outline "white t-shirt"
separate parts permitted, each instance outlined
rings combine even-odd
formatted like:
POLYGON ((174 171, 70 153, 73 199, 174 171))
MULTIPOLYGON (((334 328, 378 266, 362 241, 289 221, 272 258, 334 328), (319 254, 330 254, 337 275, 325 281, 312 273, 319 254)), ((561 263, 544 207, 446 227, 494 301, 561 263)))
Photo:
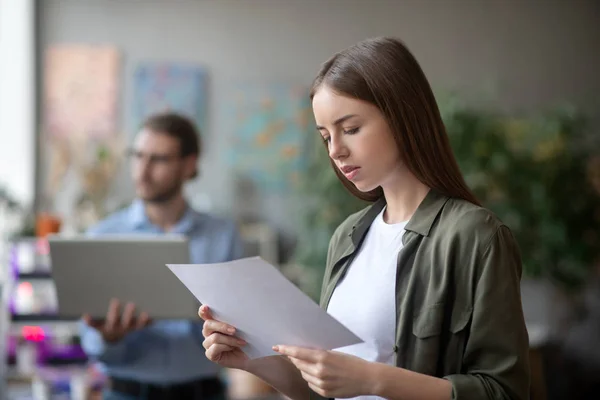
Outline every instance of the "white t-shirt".
MULTIPOLYGON (((384 209, 373 222, 358 253, 349 267, 343 279, 339 282, 332 295, 327 309, 328 313, 346 326, 365 342, 335 350, 353 355, 369 361, 393 365, 396 327, 396 297, 395 290, 398 253, 403 248, 402 239, 407 221, 395 224, 387 224, 383 219, 384 209)), ((376 396, 359 396, 356 400, 368 400, 381 399, 376 396)))

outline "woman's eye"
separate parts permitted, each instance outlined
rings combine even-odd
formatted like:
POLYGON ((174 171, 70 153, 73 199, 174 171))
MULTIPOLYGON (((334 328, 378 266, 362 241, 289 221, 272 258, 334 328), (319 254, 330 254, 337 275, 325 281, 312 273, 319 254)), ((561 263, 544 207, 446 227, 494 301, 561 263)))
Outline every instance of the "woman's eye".
POLYGON ((323 142, 325 143, 329 143, 330 139, 330 137, 322 137, 323 142))
POLYGON ((351 135, 356 133, 358 132, 360 128, 357 127, 357 128, 350 129, 346 130, 344 130, 344 133, 347 134, 351 135))

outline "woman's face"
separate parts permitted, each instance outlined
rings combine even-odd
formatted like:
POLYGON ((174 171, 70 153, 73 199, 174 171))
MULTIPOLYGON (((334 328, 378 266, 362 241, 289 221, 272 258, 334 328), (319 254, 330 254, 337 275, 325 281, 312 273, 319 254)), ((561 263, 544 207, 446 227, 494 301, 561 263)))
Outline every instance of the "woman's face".
POLYGON ((314 95, 312 104, 317 127, 328 147, 329 155, 339 170, 362 192, 367 192, 391 184, 403 169, 398 149, 390 128, 383 115, 377 107, 364 101, 338 94, 326 86, 321 86, 314 95))

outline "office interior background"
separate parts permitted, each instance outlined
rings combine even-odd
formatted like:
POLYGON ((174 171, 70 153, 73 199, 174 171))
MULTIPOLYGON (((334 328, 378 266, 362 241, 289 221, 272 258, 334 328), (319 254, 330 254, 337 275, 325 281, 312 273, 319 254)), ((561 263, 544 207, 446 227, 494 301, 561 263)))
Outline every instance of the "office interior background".
MULTIPOLYGON (((108 214, 127 205, 134 197, 125 153, 145 115, 168 107, 185 113, 199 125, 205 148, 199 163, 200 177, 185 188, 190 202, 198 210, 235 218, 242 231, 247 256, 259 255, 275 265, 314 299, 317 294, 329 237, 342 218, 364 205, 350 197, 333 175, 314 126, 307 90, 321 63, 337 51, 363 39, 383 35, 400 37, 416 56, 435 91, 461 170, 484 204, 498 214, 517 235, 524 262, 522 293, 532 352, 532 397, 553 399, 598 398, 600 386, 600 2, 594 0, 178 0, 0 0, 0 229, 2 234, 0 291, 2 298, 0 387, 7 398, 32 398, 37 384, 52 388, 55 398, 70 398, 74 377, 85 380, 91 394, 102 388, 103 377, 86 358, 78 344, 75 321, 57 320, 50 261, 44 238, 49 231, 74 236, 108 214)), ((246 376, 231 374, 231 399, 247 399, 269 390, 246 376)))

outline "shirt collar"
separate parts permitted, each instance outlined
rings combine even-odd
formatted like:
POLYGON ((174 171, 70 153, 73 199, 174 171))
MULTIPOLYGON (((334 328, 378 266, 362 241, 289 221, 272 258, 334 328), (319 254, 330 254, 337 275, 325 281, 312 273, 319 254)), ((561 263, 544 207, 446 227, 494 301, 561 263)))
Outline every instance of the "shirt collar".
MULTIPOLYGON (((431 188, 426 196, 417 208, 415 212, 405 227, 406 230, 414 232, 423 236, 428 236, 435 221, 442 208, 449 198, 431 188)), ((386 204, 385 197, 380 197, 359 220, 353 227, 353 231, 351 234, 353 244, 356 246, 358 245, 377 216, 382 211, 386 204)))
POLYGON ((423 236, 428 236, 435 221, 444 206, 449 199, 449 197, 442 194, 431 188, 430 190, 413 215, 407 224, 405 229, 419 234, 423 236))
MULTIPOLYGON (((143 201, 137 198, 131 205, 129 212, 130 221, 131 221, 135 229, 151 228, 160 229, 150 221, 146 214, 143 201)), ((170 233, 187 234, 191 232, 201 221, 201 215, 188 205, 184 214, 180 220, 175 225, 170 233)))

